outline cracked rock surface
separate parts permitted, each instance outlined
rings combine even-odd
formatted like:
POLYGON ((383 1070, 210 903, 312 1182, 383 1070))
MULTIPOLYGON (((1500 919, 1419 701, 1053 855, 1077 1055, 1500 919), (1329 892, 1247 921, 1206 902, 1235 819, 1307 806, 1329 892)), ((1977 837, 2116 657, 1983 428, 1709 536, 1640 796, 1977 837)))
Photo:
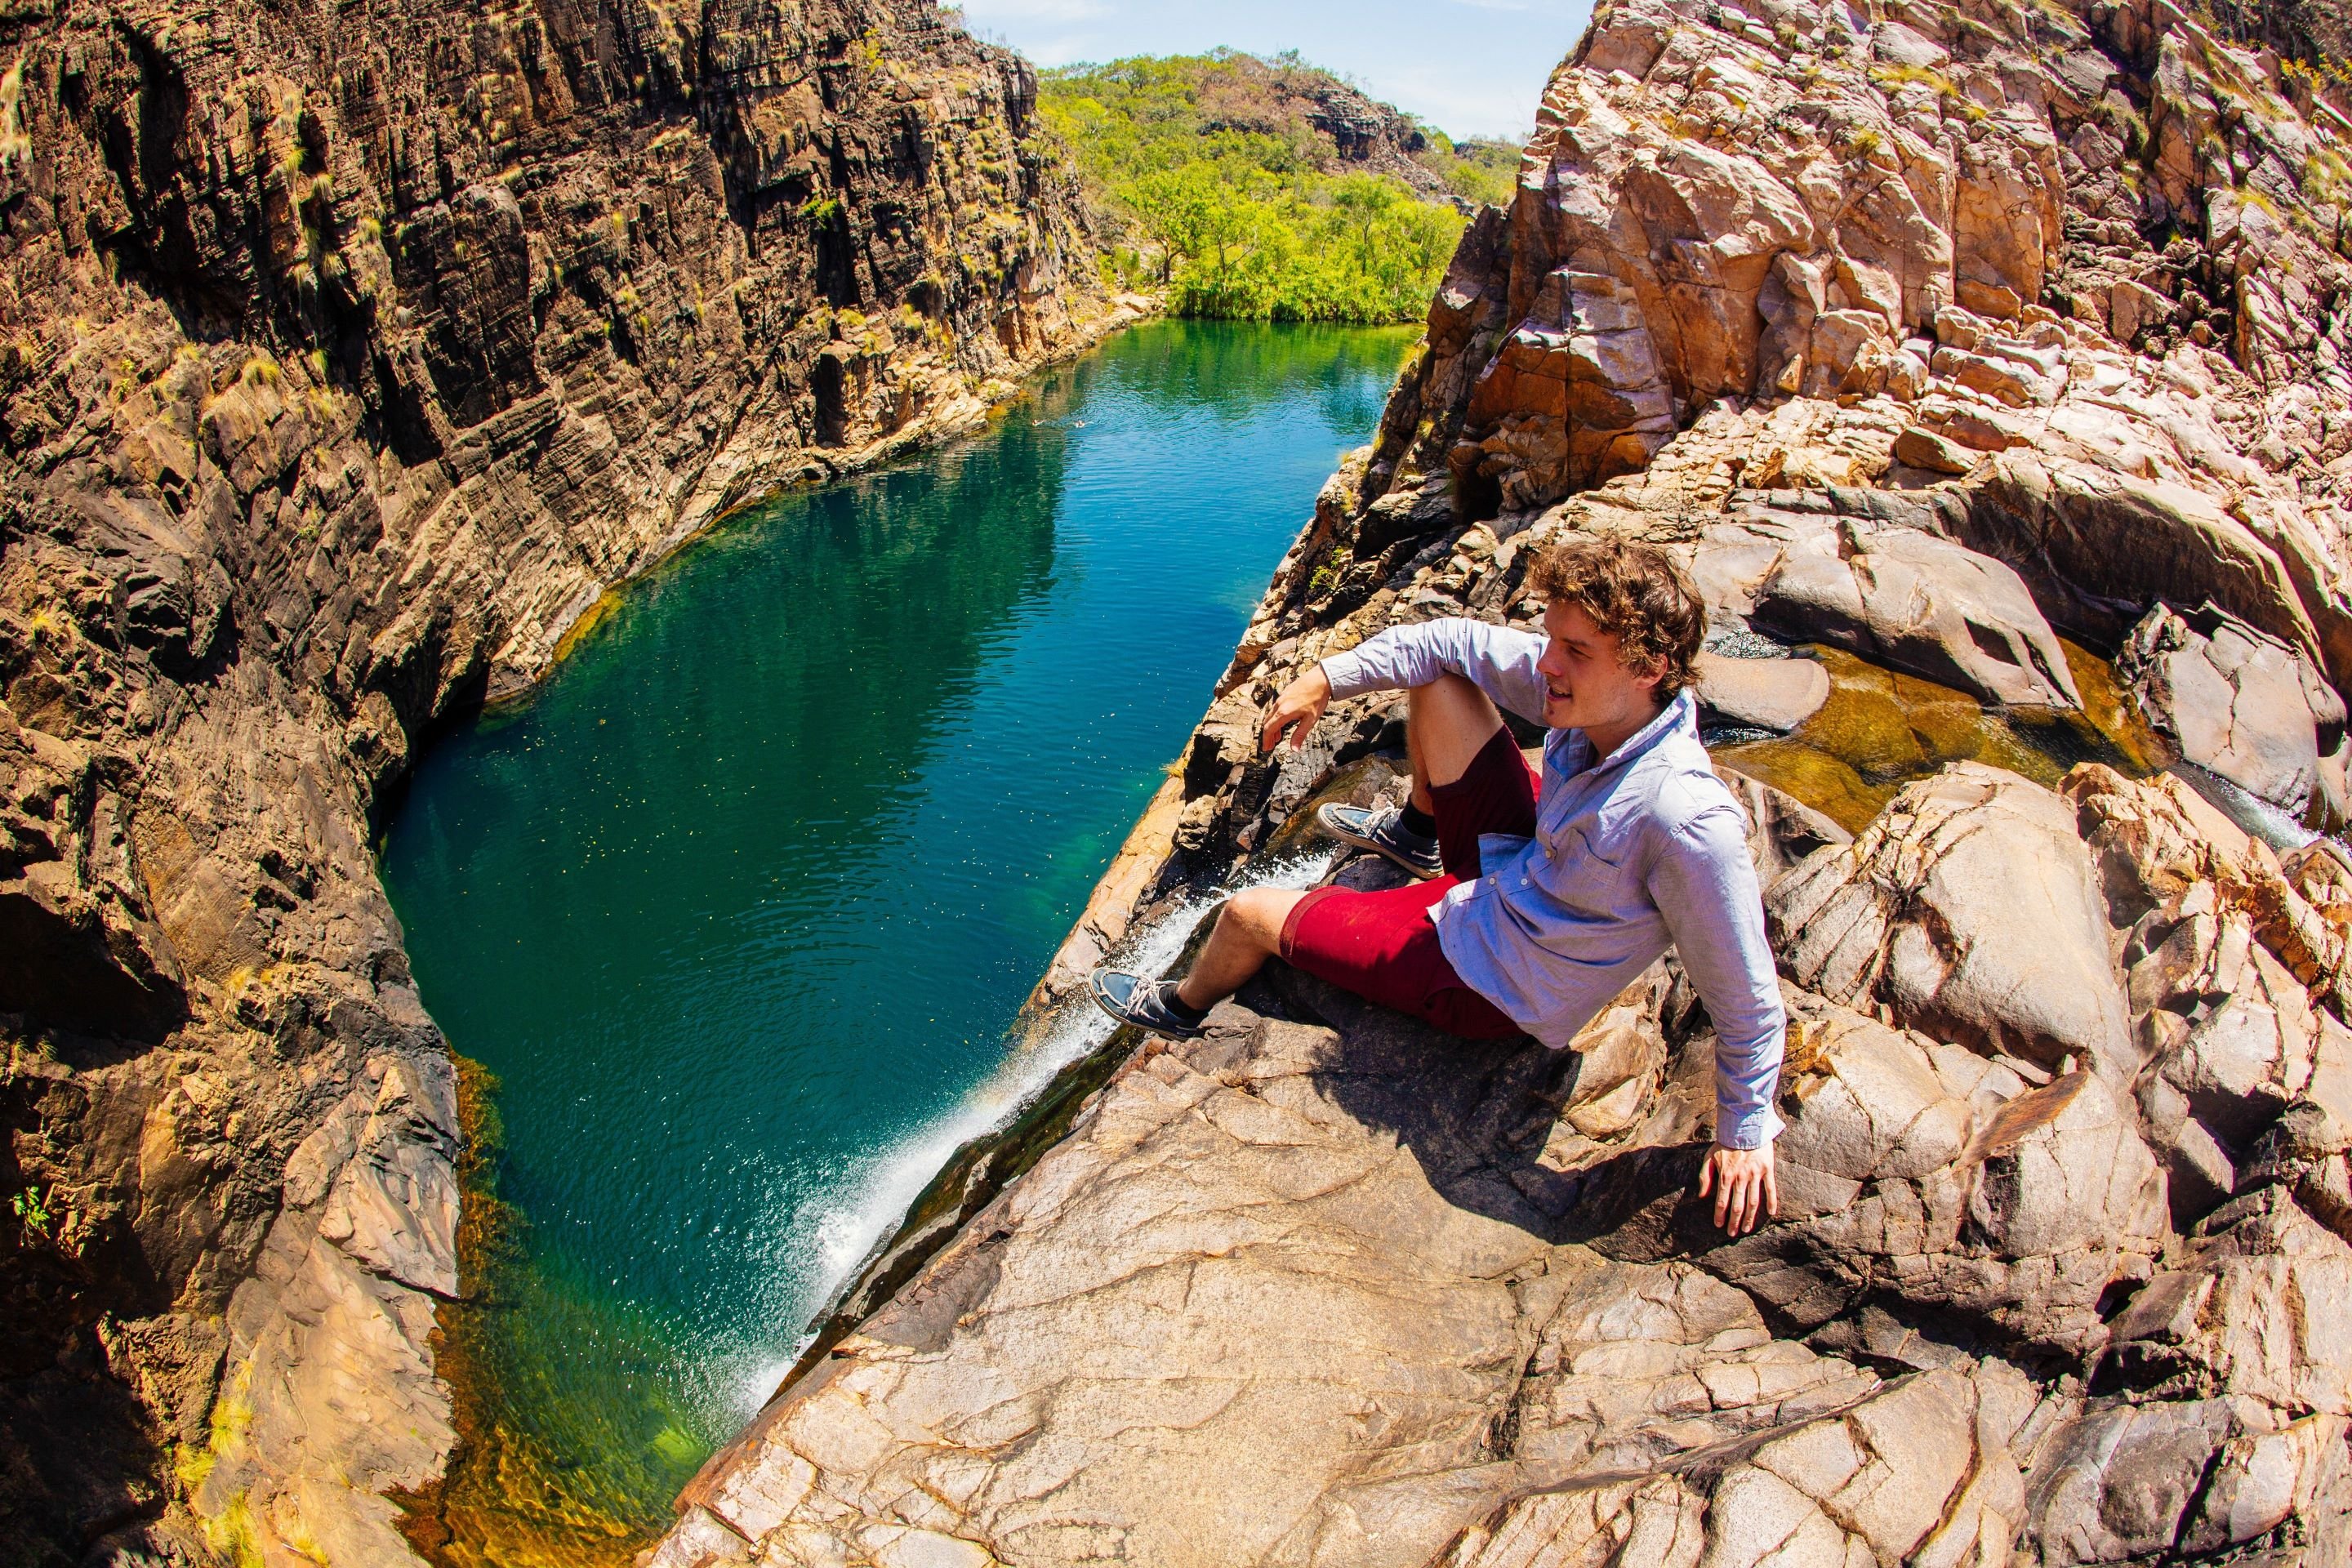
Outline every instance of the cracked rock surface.
POLYGON ((2208 769, 2299 819, 2332 826, 2345 823, 2352 811, 2347 796, 2344 701, 2298 650, 2208 605, 2182 616, 2159 603, 2132 631, 2118 657, 2118 671, 2155 729, 2172 742, 2184 760, 2208 769))

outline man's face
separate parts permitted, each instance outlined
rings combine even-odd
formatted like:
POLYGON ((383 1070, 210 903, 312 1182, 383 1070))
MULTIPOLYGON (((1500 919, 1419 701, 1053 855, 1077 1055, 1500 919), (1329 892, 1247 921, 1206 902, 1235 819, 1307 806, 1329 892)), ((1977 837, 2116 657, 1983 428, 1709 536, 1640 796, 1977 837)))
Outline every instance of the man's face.
POLYGON ((1659 672, 1630 670, 1622 660, 1619 637, 1602 630, 1579 605, 1562 602, 1550 605, 1543 619, 1549 644, 1538 667, 1548 681, 1545 723, 1553 728, 1578 728, 1622 740, 1654 717, 1658 705, 1654 691, 1659 672))

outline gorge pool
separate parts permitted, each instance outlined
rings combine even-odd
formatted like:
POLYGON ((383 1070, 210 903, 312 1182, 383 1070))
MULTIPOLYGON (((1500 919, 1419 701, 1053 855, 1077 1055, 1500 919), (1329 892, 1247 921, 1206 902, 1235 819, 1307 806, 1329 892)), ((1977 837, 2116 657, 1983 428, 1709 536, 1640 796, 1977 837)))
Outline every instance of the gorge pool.
POLYGON ((671 1495, 772 1389, 813 1312, 905 1205, 954 1142, 996 1111, 977 1100, 1007 1053, 1007 1026, 1204 705, 1256 598, 1343 448, 1368 439, 1412 331, 1156 322, 1050 374, 982 434, 851 481, 781 498, 718 529, 621 594, 540 689, 438 743, 390 826, 381 858, 425 1001, 461 1058, 483 1158, 470 1174, 467 1303, 444 1310, 442 1365, 458 1389, 463 1450, 445 1489, 413 1524, 453 1562, 622 1562, 668 1518, 671 1495))

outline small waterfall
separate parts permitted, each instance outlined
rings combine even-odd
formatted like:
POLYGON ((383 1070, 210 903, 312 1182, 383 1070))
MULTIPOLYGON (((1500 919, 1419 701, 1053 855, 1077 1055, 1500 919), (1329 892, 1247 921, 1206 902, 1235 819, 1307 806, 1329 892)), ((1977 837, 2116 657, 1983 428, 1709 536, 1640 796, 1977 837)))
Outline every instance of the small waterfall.
MULTIPOLYGON (((960 1153, 1002 1137, 1065 1071, 1105 1047, 1117 1026, 1080 993, 1055 1004, 1045 1017, 1015 1027, 1022 1039, 996 1069, 943 1117, 880 1152, 821 1204, 813 1227, 822 1247, 824 1305, 787 1355, 762 1363, 747 1378, 741 1395, 747 1413, 765 1403, 874 1268, 897 1246, 924 1193, 960 1153)), ((1248 868, 1226 888, 1190 894, 1134 928, 1106 960, 1111 964, 1157 977, 1176 964, 1203 917, 1235 891, 1262 886, 1303 890, 1324 879, 1339 855, 1337 846, 1322 846, 1248 868)))

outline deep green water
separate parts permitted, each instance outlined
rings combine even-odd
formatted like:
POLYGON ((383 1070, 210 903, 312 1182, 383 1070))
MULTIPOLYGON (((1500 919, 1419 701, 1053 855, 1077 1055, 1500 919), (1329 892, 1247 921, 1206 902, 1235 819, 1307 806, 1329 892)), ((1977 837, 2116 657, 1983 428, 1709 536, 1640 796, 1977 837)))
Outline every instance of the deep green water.
POLYGON ((984 434, 850 483, 787 497, 716 530, 625 595, 538 692, 438 744, 390 827, 382 861, 426 1004, 457 1050, 495 1072, 506 1143, 497 1188, 521 1219, 466 1321, 482 1417, 520 1438, 570 1494, 618 1519, 658 1523, 677 1486, 769 1393, 814 1312, 960 1137, 1000 1113, 1008 1024, 1202 710, 1253 605, 1342 448, 1368 439, 1410 331, 1174 322, 1141 327, 1047 378, 984 434))

